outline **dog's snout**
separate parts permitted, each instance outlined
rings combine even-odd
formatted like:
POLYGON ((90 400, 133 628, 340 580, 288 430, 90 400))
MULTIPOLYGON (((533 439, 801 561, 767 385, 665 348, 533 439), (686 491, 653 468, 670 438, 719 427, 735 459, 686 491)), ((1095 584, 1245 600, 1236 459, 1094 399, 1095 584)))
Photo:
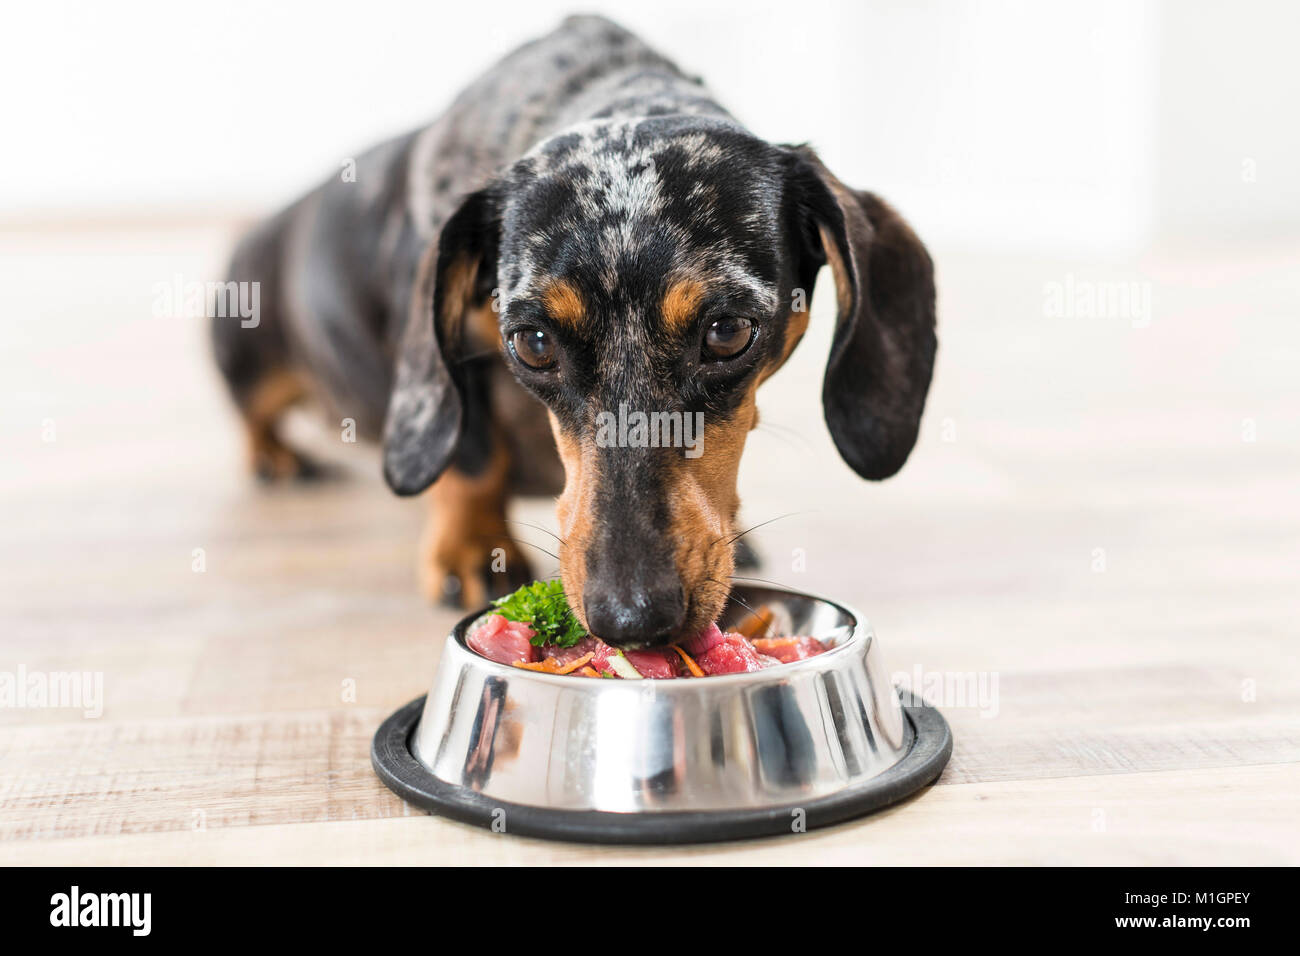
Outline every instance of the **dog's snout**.
POLYGON ((589 578, 584 588, 583 599, 589 630, 604 641, 616 646, 633 646, 662 643, 683 624, 685 616, 685 597, 680 581, 674 578, 633 586, 599 578, 589 578))

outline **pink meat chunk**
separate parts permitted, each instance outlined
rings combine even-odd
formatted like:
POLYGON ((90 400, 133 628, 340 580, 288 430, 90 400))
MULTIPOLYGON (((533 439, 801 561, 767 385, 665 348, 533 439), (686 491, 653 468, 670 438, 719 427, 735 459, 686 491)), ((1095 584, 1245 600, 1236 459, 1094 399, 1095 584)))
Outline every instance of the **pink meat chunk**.
POLYGON ((628 660, 645 679, 665 679, 679 677, 680 658, 672 648, 656 648, 644 650, 629 650, 624 652, 628 660))
POLYGON ((714 675, 757 671, 781 663, 777 659, 760 653, 751 643, 740 634, 727 633, 724 639, 695 659, 705 675, 714 675))
POLYGON ((757 639, 752 642, 759 653, 776 659, 782 663, 790 663, 819 655, 829 649, 823 642, 810 636, 794 636, 790 637, 757 639))
POLYGON ((711 623, 706 629, 695 636, 681 641, 681 646, 693 657, 697 657, 705 653, 713 647, 725 640, 725 636, 716 623, 711 623))
POLYGON ((489 614, 469 635, 467 641, 469 647, 477 653, 498 663, 531 662, 536 660, 536 649, 529 641, 536 633, 526 624, 509 621, 501 615, 489 614))
POLYGON ((562 664, 568 664, 590 653, 593 655, 588 664, 598 671, 611 672, 608 662, 610 657, 616 654, 615 650, 596 637, 590 636, 569 647, 560 647, 554 644, 546 644, 541 649, 543 655, 552 657, 562 664))
MULTIPOLYGON (((681 645, 707 676, 755 671, 816 656, 830 649, 828 645, 811 636, 792 636, 751 640, 738 633, 721 631, 715 623, 699 634, 682 641, 681 645)), ((500 614, 489 614, 471 631, 467 642, 474 651, 498 663, 536 662, 549 657, 562 664, 569 664, 588 654, 592 655, 588 665, 602 675, 611 676, 615 674, 608 661, 619 652, 595 636, 589 636, 570 647, 547 644, 538 648, 530 642, 536 632, 526 623, 510 621, 500 614)), ((664 679, 690 677, 690 671, 672 647, 625 651, 626 660, 646 679, 664 679)))

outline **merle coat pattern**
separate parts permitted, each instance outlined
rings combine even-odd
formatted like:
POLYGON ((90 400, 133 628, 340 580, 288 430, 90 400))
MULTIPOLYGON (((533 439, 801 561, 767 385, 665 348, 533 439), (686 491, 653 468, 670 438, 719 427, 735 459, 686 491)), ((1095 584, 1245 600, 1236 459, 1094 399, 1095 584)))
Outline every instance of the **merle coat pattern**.
POLYGON ((599 17, 577 17, 506 57, 465 90, 432 125, 376 147, 357 160, 355 183, 334 178, 249 234, 233 254, 230 279, 262 282, 262 318, 255 330, 214 319, 216 357, 246 423, 253 466, 264 477, 310 476, 317 468, 281 441, 275 425, 289 404, 310 395, 383 445, 385 479, 399 495, 433 489, 434 522, 421 559, 430 593, 474 605, 533 577, 510 535, 504 514, 511 494, 558 493, 561 572, 570 603, 590 630, 619 645, 656 644, 696 632, 716 616, 730 587, 737 531, 736 471, 746 434, 757 422, 754 389, 784 362, 807 326, 806 302, 822 265, 831 265, 839 311, 822 393, 826 422, 844 460, 865 479, 887 478, 901 467, 915 442, 936 350, 933 271, 927 252, 903 220, 875 196, 843 186, 808 148, 769 144, 746 131, 691 77, 619 26, 599 17), (679 448, 603 447, 593 439, 595 415, 624 403, 635 409, 704 413, 704 454, 694 461, 679 448), (505 573, 493 573, 493 555, 505 557, 505 573), (535 346, 541 368, 519 353, 535 346))

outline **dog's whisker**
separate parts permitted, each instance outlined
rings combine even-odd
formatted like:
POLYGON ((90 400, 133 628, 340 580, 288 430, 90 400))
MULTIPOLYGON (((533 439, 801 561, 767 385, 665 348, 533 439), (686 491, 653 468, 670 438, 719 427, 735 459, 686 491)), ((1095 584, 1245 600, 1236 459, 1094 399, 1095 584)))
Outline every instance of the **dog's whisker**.
POLYGON ((542 526, 513 519, 505 518, 507 523, 515 524, 535 529, 544 532, 557 540, 561 545, 565 545, 567 542, 557 534, 549 530, 542 526))
POLYGON ((728 599, 733 601, 745 608, 753 614, 757 615, 759 612, 736 594, 729 582, 723 582, 713 578, 704 578, 704 582, 715 584, 726 590, 728 599))
POLYGON ((558 556, 552 552, 533 543, 519 539, 514 539, 505 535, 492 536, 494 539, 503 541, 526 545, 534 548, 548 555, 557 561, 560 560, 558 556))
POLYGON ((772 423, 760 422, 757 431, 766 432, 794 447, 807 451, 812 449, 804 435, 797 429, 772 423))
MULTIPOLYGON (((782 519, 790 517, 810 513, 807 511, 798 511, 780 515, 754 525, 739 533, 727 538, 726 543, 731 544, 753 531, 782 519)), ((721 537, 714 542, 715 544, 721 537)))
POLYGON ((770 585, 776 587, 785 589, 790 587, 790 585, 760 577, 743 575, 731 575, 733 581, 752 581, 770 585))
POLYGON ((729 599, 739 604, 753 614, 757 616, 759 613, 754 607, 739 597, 733 591, 728 595, 729 599))

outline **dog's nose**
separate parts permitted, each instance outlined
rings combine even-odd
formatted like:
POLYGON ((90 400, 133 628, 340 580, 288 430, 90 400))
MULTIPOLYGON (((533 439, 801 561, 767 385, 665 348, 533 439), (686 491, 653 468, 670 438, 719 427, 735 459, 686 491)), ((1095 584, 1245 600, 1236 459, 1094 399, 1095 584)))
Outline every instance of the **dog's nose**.
POLYGON ((617 646, 631 646, 660 643, 683 624, 685 617, 685 601, 682 586, 677 579, 639 586, 589 578, 584 587, 583 600, 589 630, 607 643, 617 646))

